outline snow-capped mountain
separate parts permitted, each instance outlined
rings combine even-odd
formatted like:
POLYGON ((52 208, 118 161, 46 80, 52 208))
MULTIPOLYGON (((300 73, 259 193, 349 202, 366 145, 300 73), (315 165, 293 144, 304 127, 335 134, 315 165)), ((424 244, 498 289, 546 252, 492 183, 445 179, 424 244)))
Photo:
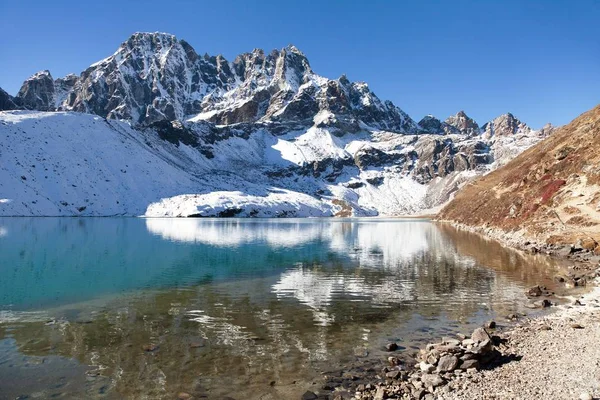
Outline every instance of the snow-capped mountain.
POLYGON ((136 33, 123 43, 113 55, 94 64, 80 74, 54 80, 48 70, 29 77, 15 98, 0 90, 0 109, 29 111, 0 111, 0 211, 0 215, 169 215, 307 216, 330 215, 389 215, 415 213, 443 204, 463 183, 502 164, 549 133, 550 129, 535 131, 508 113, 480 127, 462 111, 442 122, 431 115, 417 123, 393 103, 380 100, 363 82, 351 82, 343 75, 337 79, 326 79, 313 72, 305 55, 293 45, 267 54, 259 49, 239 55, 231 63, 221 56, 201 56, 186 42, 164 33, 136 33))

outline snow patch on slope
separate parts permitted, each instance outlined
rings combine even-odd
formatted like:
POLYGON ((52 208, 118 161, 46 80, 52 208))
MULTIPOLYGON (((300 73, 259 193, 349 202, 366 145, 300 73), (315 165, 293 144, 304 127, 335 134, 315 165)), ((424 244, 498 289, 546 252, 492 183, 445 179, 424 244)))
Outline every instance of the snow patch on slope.
POLYGON ((144 212, 148 204, 163 197, 178 194, 184 191, 198 191, 203 185, 183 168, 194 169, 194 164, 179 152, 176 157, 167 157, 169 151, 176 151, 175 147, 155 137, 144 137, 126 123, 115 121, 107 121, 100 117, 84 114, 13 111, 0 113, 0 197, 7 201, 0 202, 0 215, 9 216, 39 215, 48 216, 75 215, 139 215, 144 212), (163 148, 163 156, 156 151, 158 147, 163 148))
POLYGON ((332 216, 336 213, 336 207, 306 194, 282 189, 271 188, 267 196, 257 196, 238 191, 220 191, 198 195, 182 195, 164 199, 149 206, 145 214, 146 217, 252 217, 309 217, 332 216))

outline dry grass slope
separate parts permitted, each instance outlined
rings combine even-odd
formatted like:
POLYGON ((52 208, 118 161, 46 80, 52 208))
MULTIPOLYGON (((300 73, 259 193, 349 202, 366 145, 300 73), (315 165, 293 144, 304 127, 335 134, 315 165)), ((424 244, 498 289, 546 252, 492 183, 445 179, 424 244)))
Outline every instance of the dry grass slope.
POLYGON ((439 219, 452 221, 475 227, 499 228, 506 232, 516 232, 537 242, 556 244, 570 244, 580 240, 584 247, 595 247, 599 252, 600 232, 600 104, 557 130, 552 136, 527 150, 503 167, 465 186, 447 206, 438 215, 439 219))

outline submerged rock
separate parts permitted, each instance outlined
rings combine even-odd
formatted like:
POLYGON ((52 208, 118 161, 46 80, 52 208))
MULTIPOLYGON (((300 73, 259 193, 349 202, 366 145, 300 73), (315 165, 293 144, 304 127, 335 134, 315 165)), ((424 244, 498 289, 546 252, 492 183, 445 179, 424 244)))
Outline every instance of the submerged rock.
POLYGON ((386 350, 389 351, 396 351, 398 349, 398 345, 397 344, 392 342, 393 343, 388 343, 386 346, 386 350))
POLYGON ((537 307, 542 308, 546 308, 552 306, 552 304, 549 300, 545 299, 542 300, 534 302, 534 305, 537 307))
POLYGON ((538 285, 535 286, 527 290, 526 295, 532 297, 537 297, 542 295, 542 288, 538 285))

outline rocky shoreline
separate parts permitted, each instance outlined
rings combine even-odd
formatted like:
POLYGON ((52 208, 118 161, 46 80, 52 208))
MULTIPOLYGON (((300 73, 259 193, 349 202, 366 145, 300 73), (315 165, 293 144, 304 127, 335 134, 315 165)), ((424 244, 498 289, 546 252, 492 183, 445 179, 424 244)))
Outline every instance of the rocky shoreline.
MULTIPOLYGON (((481 234, 522 251, 547 254, 574 262, 554 279, 569 288, 585 286, 594 287, 580 298, 568 298, 568 304, 558 305, 550 300, 555 294, 537 285, 526 292, 532 308, 558 307, 554 313, 530 319, 523 315, 511 315, 505 316, 512 324, 503 331, 492 320, 468 335, 460 334, 455 337, 444 337, 437 343, 429 343, 416 354, 409 357, 391 356, 384 360, 349 366, 346 370, 327 373, 324 377, 325 382, 318 390, 305 392, 301 400, 329 399, 333 400, 434 399, 446 400, 463 399, 527 399, 540 398, 589 400, 600 397, 600 351, 595 345, 600 334, 600 278, 600 255, 578 243, 568 246, 536 244, 519 235, 512 235, 490 228, 474 228, 464 225, 452 224, 458 228, 481 234)), ((394 352, 397 344, 390 343, 387 350, 394 352)))
POLYGON ((490 321, 483 327, 475 329, 470 336, 444 337, 437 343, 430 343, 419 351, 412 360, 390 355, 386 361, 354 366, 345 371, 335 371, 324 377, 326 381, 319 390, 305 392, 301 400, 329 399, 333 400, 434 399, 446 400, 463 399, 527 399, 540 398, 589 400, 600 397, 600 351, 595 345, 600 334, 600 287, 596 287, 586 294, 571 300, 569 304, 558 306, 556 312, 541 317, 531 318, 515 315, 516 323, 505 330, 498 329, 494 321, 490 321))

